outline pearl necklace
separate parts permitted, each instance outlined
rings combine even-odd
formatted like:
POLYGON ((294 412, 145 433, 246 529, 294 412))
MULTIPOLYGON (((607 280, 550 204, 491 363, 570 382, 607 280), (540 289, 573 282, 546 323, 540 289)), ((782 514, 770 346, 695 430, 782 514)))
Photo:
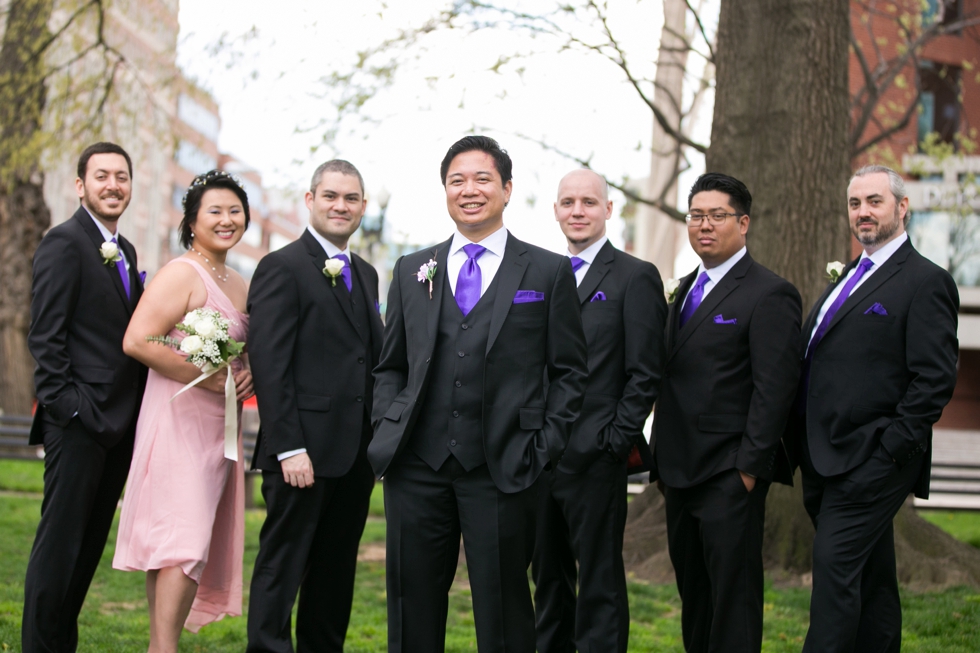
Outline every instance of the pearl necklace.
POLYGON ((230 272, 229 273, 226 265, 226 272, 224 276, 220 275, 215 267, 211 264, 210 260, 198 251, 192 246, 190 249, 195 252, 198 256, 202 258, 212 270, 214 272, 214 276, 219 280, 223 282, 227 282, 229 278, 230 272))

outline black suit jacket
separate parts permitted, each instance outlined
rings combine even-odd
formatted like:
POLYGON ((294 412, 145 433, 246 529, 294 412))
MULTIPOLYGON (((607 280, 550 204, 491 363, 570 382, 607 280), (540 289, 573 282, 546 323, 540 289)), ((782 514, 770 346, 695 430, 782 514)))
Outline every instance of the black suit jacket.
POLYGON ((135 248, 120 235, 118 243, 129 264, 130 296, 128 300, 115 263, 107 265, 101 255, 102 234, 85 208, 80 206, 71 219, 49 230, 38 246, 33 261, 33 286, 28 346, 36 362, 35 382, 38 404, 30 436, 30 444, 43 444, 42 422, 47 420, 64 428, 76 413, 87 432, 105 447, 111 447, 132 431, 145 384, 146 368, 123 353, 122 342, 132 314, 142 294, 135 248))
MULTIPOLYGON (((572 423, 578 418, 587 372, 586 346, 573 274, 567 258, 521 242, 508 233, 504 256, 497 274, 496 298, 493 306, 485 362, 483 409, 483 441, 490 474, 499 490, 510 493, 528 488, 548 463, 556 463, 564 451, 572 423), (518 289, 543 292, 544 301, 516 304, 512 303, 518 289)), ((427 392, 440 392, 428 386, 428 365, 435 347, 451 238, 437 247, 401 257, 394 267, 386 315, 385 339, 380 362, 375 371, 374 437, 367 454, 377 476, 382 476, 407 443, 427 392), (430 300, 428 283, 417 282, 416 271, 431 258, 438 261, 430 300)))
POLYGON ((588 352, 588 379, 580 416, 573 426, 567 448, 557 468, 563 472, 578 473, 586 469, 606 450, 625 460, 634 446, 648 448, 642 429, 656 399, 665 357, 664 328, 668 311, 660 275, 655 266, 618 250, 608 240, 600 249, 577 289, 588 352))
MULTIPOLYGON (((916 496, 928 498, 931 452, 932 428, 952 394, 956 382, 958 294, 955 282, 946 271, 922 257, 907 240, 890 258, 852 293, 835 315, 811 359, 805 417, 790 421, 798 444, 805 438, 815 470, 826 477, 846 472, 863 463, 880 444, 900 465, 925 452, 925 463, 915 489, 916 496), (870 308, 876 304, 888 314, 882 315, 870 308)), ((804 325, 797 355, 803 358, 818 312, 835 285, 831 283, 812 309, 804 325)), ((855 258, 841 275, 842 279, 859 261, 855 258)))
POLYGON ((335 286, 322 272, 327 257, 320 243, 306 230, 297 241, 265 256, 260 262, 250 284, 248 303, 250 326, 247 343, 261 423, 252 465, 253 469, 281 470, 277 454, 305 448, 311 459, 315 477, 339 477, 350 471, 359 450, 364 422, 372 404, 371 392, 365 393, 367 378, 379 358, 383 327, 378 313, 378 277, 374 268, 354 253, 350 262, 361 290, 359 297, 355 287, 354 302, 365 302, 371 322, 358 330, 347 289, 339 278, 335 286), (364 356, 368 337, 373 345, 368 356, 364 356))
POLYGON ((792 484, 791 469, 781 440, 802 368, 795 344, 801 318, 801 297, 793 285, 757 263, 746 253, 710 292, 685 326, 678 329, 678 318, 684 298, 696 277, 696 270, 682 280, 669 312, 667 331, 667 357, 655 417, 655 457, 658 475, 670 487, 689 488, 727 469, 736 468, 759 478, 792 484))

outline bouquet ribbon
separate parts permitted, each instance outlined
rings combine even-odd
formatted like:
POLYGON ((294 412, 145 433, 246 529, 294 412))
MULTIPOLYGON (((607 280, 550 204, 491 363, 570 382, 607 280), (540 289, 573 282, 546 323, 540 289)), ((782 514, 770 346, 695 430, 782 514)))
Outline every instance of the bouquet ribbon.
MULTIPOLYGON (((237 401, 234 378, 230 368, 224 386, 225 413, 224 426, 224 458, 238 462, 238 448, 237 444, 238 436, 237 401)), ((211 376, 229 364, 230 360, 224 364, 216 367, 209 365, 202 368, 202 374, 193 381, 187 384, 170 399, 171 403, 178 396, 211 376)))

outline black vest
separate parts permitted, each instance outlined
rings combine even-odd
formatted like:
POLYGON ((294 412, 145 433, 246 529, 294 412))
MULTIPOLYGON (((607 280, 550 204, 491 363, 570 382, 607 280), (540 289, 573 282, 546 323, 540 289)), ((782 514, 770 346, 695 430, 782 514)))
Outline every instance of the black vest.
POLYGON ((492 310, 496 294, 498 274, 469 314, 464 317, 459 309, 448 283, 444 283, 444 292, 436 342, 432 358, 428 391, 411 439, 411 449, 434 470, 439 470, 451 453, 468 472, 486 462, 482 423, 484 370, 492 310))

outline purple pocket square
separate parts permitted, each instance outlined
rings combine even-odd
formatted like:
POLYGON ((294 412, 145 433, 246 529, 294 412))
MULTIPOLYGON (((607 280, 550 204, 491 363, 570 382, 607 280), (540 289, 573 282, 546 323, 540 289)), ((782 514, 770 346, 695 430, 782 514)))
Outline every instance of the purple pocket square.
POLYGON ((376 300, 375 303, 376 310, 380 315, 380 305, 379 301, 376 300))
POLYGON ((513 304, 531 303, 544 301, 545 297, 543 292, 528 290, 518 290, 515 295, 513 300, 513 304))
POLYGON ((726 320, 721 313, 713 317, 714 323, 719 324, 729 324, 733 325, 737 324, 737 319, 735 318, 730 319, 726 320))
POLYGON ((602 301, 606 301, 606 296, 603 291, 599 291, 591 298, 590 302, 602 301))
POLYGON ((863 313, 866 315, 873 313, 884 316, 888 315, 887 311, 880 303, 876 302, 863 313))
POLYGON ((143 285, 145 284, 147 273, 146 271, 141 271, 137 274, 139 275, 140 284, 143 285))

